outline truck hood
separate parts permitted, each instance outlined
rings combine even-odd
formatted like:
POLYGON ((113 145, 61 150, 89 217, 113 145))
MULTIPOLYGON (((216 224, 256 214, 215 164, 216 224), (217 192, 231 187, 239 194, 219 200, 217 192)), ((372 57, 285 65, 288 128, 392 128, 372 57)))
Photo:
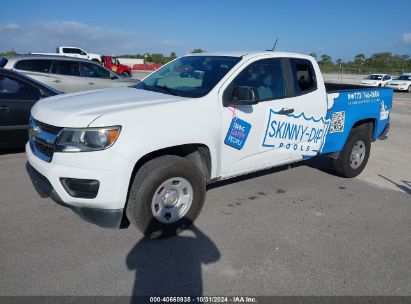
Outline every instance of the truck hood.
POLYGON ((132 88, 114 88, 60 95, 44 99, 37 102, 31 111, 32 115, 35 119, 47 124, 60 127, 66 127, 83 128, 89 126, 92 121, 104 114, 125 111, 139 107, 145 107, 164 103, 175 102, 182 100, 186 100, 187 98, 164 94, 155 92, 132 88))

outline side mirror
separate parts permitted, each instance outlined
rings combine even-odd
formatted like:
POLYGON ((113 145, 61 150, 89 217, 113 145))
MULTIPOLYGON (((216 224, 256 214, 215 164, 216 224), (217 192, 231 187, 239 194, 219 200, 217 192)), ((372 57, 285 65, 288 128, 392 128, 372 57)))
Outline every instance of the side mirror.
POLYGON ((244 86, 240 86, 234 88, 231 94, 230 103, 232 105, 252 105, 256 104, 260 101, 258 93, 256 89, 252 87, 244 86))

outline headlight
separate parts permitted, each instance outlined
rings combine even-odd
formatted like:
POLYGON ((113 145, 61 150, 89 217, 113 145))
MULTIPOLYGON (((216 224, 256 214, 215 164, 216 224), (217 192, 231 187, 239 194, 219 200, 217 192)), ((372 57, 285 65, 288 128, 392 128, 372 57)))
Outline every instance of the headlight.
POLYGON ((113 126, 115 127, 94 128, 76 129, 66 128, 62 130, 58 137, 57 143, 55 151, 58 152, 83 152, 103 150, 109 147, 114 144, 117 139, 120 132, 121 128, 120 126, 113 126))

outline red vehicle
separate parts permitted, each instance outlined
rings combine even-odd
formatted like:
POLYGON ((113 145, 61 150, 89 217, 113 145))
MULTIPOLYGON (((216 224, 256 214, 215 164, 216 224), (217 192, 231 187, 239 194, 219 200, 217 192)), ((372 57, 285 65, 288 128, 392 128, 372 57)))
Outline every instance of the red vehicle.
POLYGON ((116 73, 124 76, 131 77, 132 73, 132 71, 131 67, 121 64, 117 58, 112 56, 101 56, 101 59, 102 65, 116 73))

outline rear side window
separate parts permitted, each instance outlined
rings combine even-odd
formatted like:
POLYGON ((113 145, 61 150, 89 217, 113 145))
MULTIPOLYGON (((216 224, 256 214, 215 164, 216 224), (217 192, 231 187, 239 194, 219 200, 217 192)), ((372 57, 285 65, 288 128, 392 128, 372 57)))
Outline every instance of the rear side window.
POLYGON ((30 60, 21 60, 16 63, 14 67, 15 69, 29 71, 45 73, 49 73, 51 64, 51 60, 37 59, 32 59, 30 60))
POLYGON ((25 82, 15 78, 8 76, 0 74, 0 100, 11 100, 32 101, 36 101, 39 99, 41 94, 39 89, 25 82))
POLYGON ((305 94, 317 90, 317 85, 316 76, 312 64, 309 60, 299 59, 290 58, 291 67, 294 81, 294 87, 296 96, 297 95, 305 94))
POLYGON ((96 64, 90 63, 82 63, 82 68, 83 66, 82 72, 83 70, 83 76, 87 77, 98 78, 102 78, 109 79, 111 76, 110 72, 107 70, 96 64))
POLYGON ((79 63, 72 61, 55 61, 53 64, 52 68, 51 73, 55 74, 71 76, 80 76, 80 67, 79 63))
POLYGON ((80 49, 72 48, 63 48, 63 53, 72 54, 80 54, 82 53, 80 49))

